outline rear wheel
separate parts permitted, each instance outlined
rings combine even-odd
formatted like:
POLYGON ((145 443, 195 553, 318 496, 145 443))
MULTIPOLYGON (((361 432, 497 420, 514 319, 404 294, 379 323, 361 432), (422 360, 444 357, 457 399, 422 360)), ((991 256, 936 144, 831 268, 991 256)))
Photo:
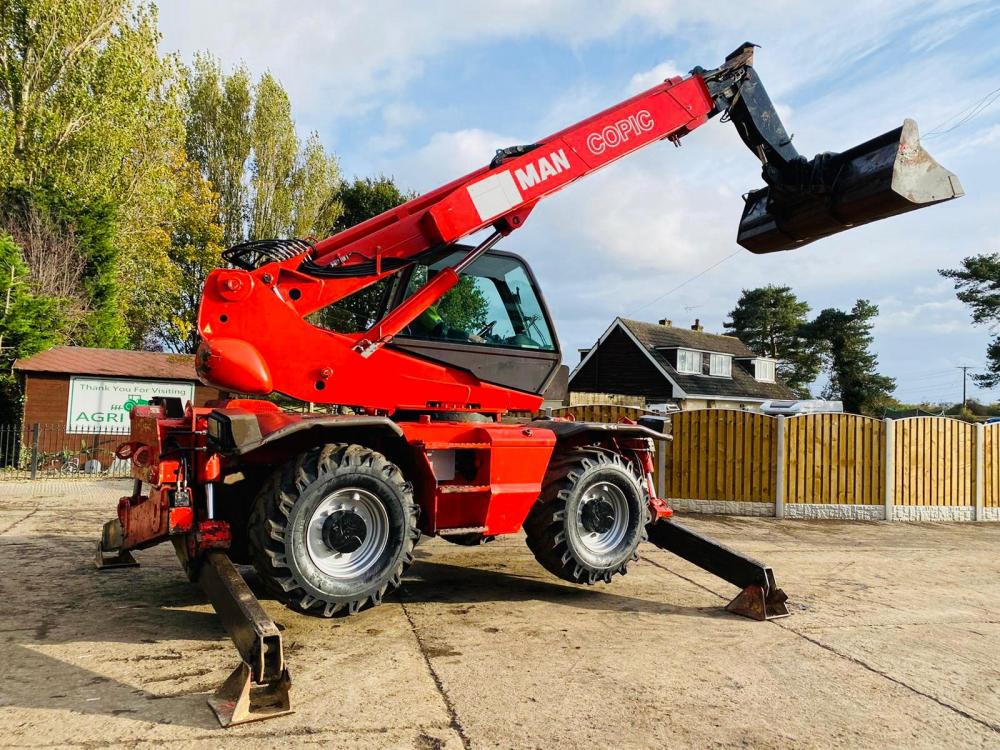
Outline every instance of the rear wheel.
POLYGON ((530 512, 524 524, 528 545, 541 565, 558 577, 576 583, 610 582, 614 575, 627 573, 627 563, 638 558, 637 547, 645 538, 649 512, 641 481, 617 454, 591 449, 566 451, 554 458, 545 477, 541 496, 530 512))
POLYGON ((398 468, 379 453, 359 445, 333 444, 313 449, 285 465, 262 487, 249 523, 249 546, 253 562, 269 589, 288 606, 315 615, 349 614, 380 603, 385 594, 399 585, 402 574, 413 560, 413 549, 420 535, 416 525, 418 509, 413 500, 412 489, 398 468))

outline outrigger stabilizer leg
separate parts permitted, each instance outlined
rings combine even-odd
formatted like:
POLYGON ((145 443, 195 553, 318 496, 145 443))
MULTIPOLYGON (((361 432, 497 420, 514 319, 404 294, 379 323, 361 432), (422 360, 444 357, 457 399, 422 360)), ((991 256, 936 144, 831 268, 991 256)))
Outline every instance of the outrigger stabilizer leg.
POLYGON ((742 589, 740 593, 726 606, 727 611, 760 621, 788 616, 787 595, 776 585, 773 571, 763 563, 696 532, 672 520, 663 519, 650 524, 647 528, 651 543, 684 559, 742 589))
MULTIPOLYGON (((225 727, 277 717, 291 712, 289 694, 291 681, 284 659, 281 632, 265 611, 227 555, 220 550, 206 552, 196 572, 197 579, 241 656, 242 662, 207 701, 221 725, 225 727)), ((188 569, 187 556, 182 540, 176 539, 175 546, 182 562, 188 569)))

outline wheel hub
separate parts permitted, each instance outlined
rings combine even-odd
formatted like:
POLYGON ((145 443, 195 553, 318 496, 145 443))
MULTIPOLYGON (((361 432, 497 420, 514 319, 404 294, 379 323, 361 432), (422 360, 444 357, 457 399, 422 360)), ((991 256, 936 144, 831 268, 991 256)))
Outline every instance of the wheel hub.
POLYGON ((306 550, 312 562, 324 574, 337 580, 353 580, 365 575, 378 566, 380 556, 389 544, 390 522, 385 506, 375 494, 361 488, 350 487, 337 490, 327 496, 317 505, 306 525, 306 550))
POLYGON ((612 482, 601 481, 588 488, 578 509, 575 521, 577 530, 584 552, 597 556, 613 553, 627 537, 630 514, 627 500, 623 491, 612 482))
POLYGON ((584 528, 589 532, 601 534, 605 533, 613 527, 615 522, 615 510, 611 502, 603 497, 597 497, 584 504, 581 514, 581 521, 584 528))
POLYGON ((363 518, 352 510, 336 510, 323 521, 322 536, 324 543, 331 549, 340 553, 351 553, 360 548, 367 537, 368 530, 363 518))

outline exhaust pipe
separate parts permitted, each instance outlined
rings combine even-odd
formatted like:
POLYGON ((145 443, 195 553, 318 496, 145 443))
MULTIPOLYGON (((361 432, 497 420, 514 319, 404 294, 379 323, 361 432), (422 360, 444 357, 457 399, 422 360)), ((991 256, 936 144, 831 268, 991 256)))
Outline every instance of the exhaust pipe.
POLYGON ((786 168, 766 175, 770 186, 747 193, 737 242, 755 254, 793 249, 844 230, 962 196, 964 192, 956 175, 939 165, 920 143, 917 123, 907 118, 902 126, 842 153, 821 154, 808 161, 802 159, 789 163, 786 168))

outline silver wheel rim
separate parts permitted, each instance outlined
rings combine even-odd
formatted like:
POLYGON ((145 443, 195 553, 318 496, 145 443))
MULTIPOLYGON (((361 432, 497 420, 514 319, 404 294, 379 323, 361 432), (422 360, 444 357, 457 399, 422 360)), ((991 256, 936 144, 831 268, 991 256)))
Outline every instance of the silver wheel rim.
POLYGON ((624 493, 618 486, 609 482, 598 482, 588 489, 578 506, 575 522, 578 535, 585 550, 596 555, 604 555, 616 550, 626 538, 628 531, 629 512, 628 503, 624 493), (596 501, 605 501, 612 506, 613 522, 610 528, 603 532, 591 531, 584 525, 583 516, 587 504, 596 501))
POLYGON ((318 504, 307 524, 306 546, 309 557, 315 566, 325 574, 336 579, 351 579, 361 576, 374 568, 387 546, 389 537, 389 519, 384 505, 374 494, 359 488, 346 488, 337 491, 326 497, 318 504), (340 552, 328 546, 324 538, 323 530, 327 517, 338 511, 352 512, 361 518, 365 525, 366 535, 358 548, 350 552, 340 552))

